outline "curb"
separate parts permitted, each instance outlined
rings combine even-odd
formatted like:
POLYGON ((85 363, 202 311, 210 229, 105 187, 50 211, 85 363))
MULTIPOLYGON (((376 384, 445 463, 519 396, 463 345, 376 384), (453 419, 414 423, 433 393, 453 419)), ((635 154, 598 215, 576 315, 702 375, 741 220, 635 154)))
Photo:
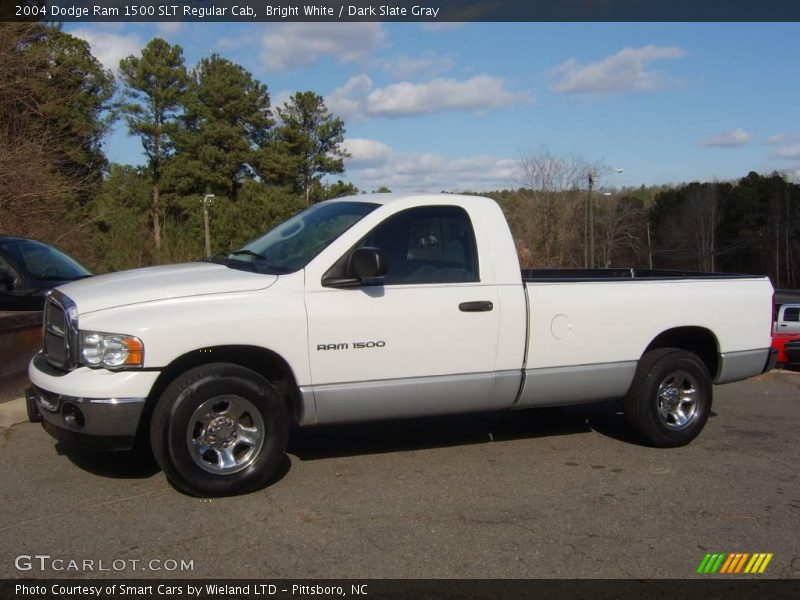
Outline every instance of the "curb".
POLYGON ((25 398, 20 398, 0 404, 0 428, 8 428, 13 425, 29 421, 28 420, 26 402, 25 398))

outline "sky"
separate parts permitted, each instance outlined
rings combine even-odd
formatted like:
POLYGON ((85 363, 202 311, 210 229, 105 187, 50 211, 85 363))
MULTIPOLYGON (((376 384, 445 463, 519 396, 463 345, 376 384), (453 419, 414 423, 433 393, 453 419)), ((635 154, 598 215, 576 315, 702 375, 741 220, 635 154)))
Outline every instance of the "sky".
MULTIPOLYGON (((601 185, 611 187, 682 183, 695 180, 732 180, 752 172, 780 171, 800 181, 800 23, 679 24, 671 23, 434 23, 72 23, 65 30, 88 41, 94 55, 114 72, 123 57, 137 52, 156 35, 183 47, 189 68, 213 51, 242 65, 267 86, 274 106, 283 103, 294 91, 311 90, 325 96, 327 106, 346 122, 346 173, 341 178, 368 192, 384 185, 395 191, 483 191, 518 187, 519 156, 544 149, 556 155, 580 154, 591 161, 624 171, 604 176, 601 185)), ((143 164, 142 144, 120 122, 105 144, 110 161, 143 164)))

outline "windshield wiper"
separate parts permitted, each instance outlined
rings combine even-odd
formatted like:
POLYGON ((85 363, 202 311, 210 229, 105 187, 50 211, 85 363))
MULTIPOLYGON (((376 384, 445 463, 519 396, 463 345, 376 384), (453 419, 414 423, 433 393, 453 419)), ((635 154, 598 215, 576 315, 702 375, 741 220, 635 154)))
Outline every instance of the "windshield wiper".
POLYGON ((233 256, 237 256, 242 255, 251 256, 262 260, 266 260, 266 257, 260 254, 249 249, 236 250, 229 255, 233 256))

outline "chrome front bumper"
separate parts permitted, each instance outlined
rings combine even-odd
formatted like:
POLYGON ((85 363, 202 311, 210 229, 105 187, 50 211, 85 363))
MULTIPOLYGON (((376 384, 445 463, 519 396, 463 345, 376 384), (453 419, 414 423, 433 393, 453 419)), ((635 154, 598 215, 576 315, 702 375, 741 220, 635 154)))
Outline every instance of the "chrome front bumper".
POLYGON ((44 428, 57 439, 85 447, 114 450, 125 450, 133 447, 145 403, 145 398, 112 398, 106 399, 74 397, 57 394, 33 386, 27 390, 29 403, 35 406, 44 428))
POLYGON ((118 372, 82 367, 66 372, 56 371, 45 360, 43 354, 39 353, 31 361, 28 371, 28 377, 32 385, 28 392, 28 409, 30 421, 38 422, 40 418, 45 429, 57 439, 79 445, 101 449, 124 449, 133 447, 145 405, 145 401, 160 373, 156 371, 124 371, 118 372))

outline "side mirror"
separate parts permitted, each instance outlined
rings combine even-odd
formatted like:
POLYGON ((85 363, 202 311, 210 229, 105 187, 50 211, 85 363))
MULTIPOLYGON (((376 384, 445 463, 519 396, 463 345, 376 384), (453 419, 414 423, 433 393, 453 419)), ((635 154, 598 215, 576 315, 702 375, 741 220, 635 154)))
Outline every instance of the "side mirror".
POLYGON ((322 286, 345 288, 381 284, 387 272, 387 262, 385 256, 380 249, 373 247, 363 247, 355 250, 348 258, 344 270, 344 276, 325 276, 322 281, 322 286))
POLYGON ((362 247, 354 251, 349 257, 345 276, 356 279, 365 284, 378 283, 375 280, 382 278, 387 274, 387 266, 385 257, 379 248, 372 247, 362 247))

